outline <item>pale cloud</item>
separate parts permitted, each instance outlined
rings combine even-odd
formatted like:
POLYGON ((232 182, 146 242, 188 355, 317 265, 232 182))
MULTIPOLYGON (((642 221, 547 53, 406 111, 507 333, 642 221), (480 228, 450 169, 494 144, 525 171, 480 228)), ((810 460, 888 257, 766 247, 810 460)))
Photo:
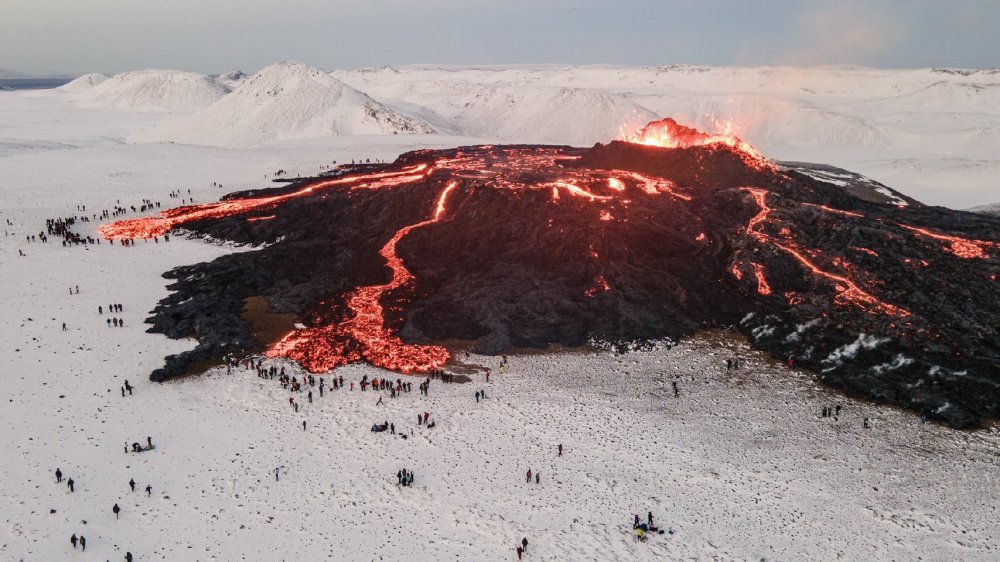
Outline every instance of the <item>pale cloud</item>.
POLYGON ((797 27, 793 32, 793 47, 781 55, 777 62, 799 65, 830 64, 869 64, 902 43, 906 37, 907 31, 902 22, 881 11, 874 2, 837 2, 822 5, 805 12, 798 18, 797 27))

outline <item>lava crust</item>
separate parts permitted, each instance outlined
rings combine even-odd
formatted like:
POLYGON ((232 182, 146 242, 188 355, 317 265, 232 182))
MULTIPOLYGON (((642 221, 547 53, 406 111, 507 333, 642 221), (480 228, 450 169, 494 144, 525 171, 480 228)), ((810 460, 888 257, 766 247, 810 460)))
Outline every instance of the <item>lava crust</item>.
POLYGON ((479 351, 495 354, 511 347, 580 346, 596 341, 623 344, 685 337, 706 326, 738 326, 755 346, 818 373, 823 381, 850 394, 906 407, 963 428, 1000 415, 1000 296, 997 283, 1000 219, 916 204, 899 206, 857 196, 851 189, 770 162, 737 138, 706 135, 665 120, 635 139, 583 148, 547 146, 479 146, 409 152, 387 165, 341 167, 334 175, 306 180, 280 188, 233 194, 218 203, 172 209, 156 217, 116 222, 100 228, 107 239, 156 236, 176 229, 259 247, 167 273, 173 292, 153 311, 151 331, 200 340, 196 350, 172 357, 151 378, 159 381, 182 374, 192 362, 258 347, 241 315, 245 298, 263 294, 275 311, 295 313, 304 327, 266 349, 269 356, 291 358, 317 373, 357 360, 410 374, 442 369, 450 353, 436 342, 474 340, 479 351))

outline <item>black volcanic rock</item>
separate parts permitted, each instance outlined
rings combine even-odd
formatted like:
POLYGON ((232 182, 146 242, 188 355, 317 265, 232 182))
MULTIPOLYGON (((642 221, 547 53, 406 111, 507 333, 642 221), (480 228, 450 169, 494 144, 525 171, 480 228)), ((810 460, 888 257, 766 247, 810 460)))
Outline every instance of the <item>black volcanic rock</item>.
MULTIPOLYGON (((153 380, 175 377, 197 360, 258 347, 242 314, 244 298, 263 294, 276 311, 294 313, 308 327, 338 325, 353 316, 346 299, 359 288, 387 283, 392 274, 379 250, 402 228, 429 220, 448 182, 457 182, 440 219, 409 231, 394 248, 414 279, 381 297, 387 325, 409 343, 472 340, 481 352, 497 353, 511 347, 580 346, 592 341, 631 342, 686 337, 705 326, 738 326, 755 346, 818 373, 823 381, 850 394, 906 407, 963 428, 1000 415, 1000 292, 996 218, 926 206, 889 194, 890 205, 856 179, 841 185, 816 179, 831 169, 798 164, 779 169, 752 161, 736 151, 716 146, 668 149, 615 142, 586 149, 563 147, 475 147, 406 153, 390 165, 341 170, 342 176, 396 172, 419 164, 433 165, 429 174, 413 182, 374 189, 328 188, 294 196, 253 210, 182 223, 190 233, 261 247, 167 273, 173 292, 154 311, 151 330, 173 337, 198 337, 195 351, 170 358, 153 380), (957 247, 946 235, 966 240, 957 247)), ((232 202, 295 193, 327 177, 227 196, 232 202)))

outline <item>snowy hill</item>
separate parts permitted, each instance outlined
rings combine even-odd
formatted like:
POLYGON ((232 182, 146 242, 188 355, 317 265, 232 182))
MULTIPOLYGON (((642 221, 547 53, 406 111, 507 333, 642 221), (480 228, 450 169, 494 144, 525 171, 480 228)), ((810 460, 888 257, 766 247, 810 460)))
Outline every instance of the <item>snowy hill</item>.
POLYGON ((991 204, 979 206, 968 209, 968 211, 976 213, 994 216, 1000 216, 1000 203, 991 204))
POLYGON ((77 100, 76 108, 138 109, 147 113, 127 135, 114 135, 133 142, 166 141, 225 146, 256 146, 280 141, 354 135, 437 132, 497 143, 516 142, 588 145, 634 132, 648 121, 668 116, 702 130, 739 135, 773 160, 822 163, 864 175, 926 203, 961 208, 995 202, 1000 163, 995 148, 1000 142, 1000 72, 993 70, 919 69, 898 70, 842 67, 716 67, 681 65, 657 67, 609 66, 410 66, 324 71, 293 63, 280 63, 249 77, 236 70, 213 77, 170 71, 128 72, 86 89, 86 81, 67 85, 65 89, 82 89, 60 100, 77 100), (168 116, 154 123, 151 111, 200 111, 196 118, 168 116))
POLYGON ((243 71, 236 69, 215 76, 215 79, 226 85, 231 89, 235 89, 248 77, 243 71))
MULTIPOLYGON (((938 69, 893 70, 846 67, 717 67, 678 65, 661 67, 593 66, 481 66, 467 67, 418 65, 332 72, 337 78, 395 107, 405 107, 410 114, 421 116, 440 129, 460 134, 488 135, 504 142, 535 140, 581 144, 592 138, 607 138, 609 124, 592 119, 585 103, 579 102, 572 111, 558 106, 558 96, 551 97, 554 107, 535 111, 547 101, 538 91, 574 90, 596 99, 600 96, 635 105, 660 117, 668 116, 703 130, 736 134, 775 160, 821 162, 858 173, 894 187, 923 202, 960 208, 995 201, 995 179, 1000 173, 1000 161, 994 148, 1000 139, 1000 71, 938 69), (955 193, 962 193, 965 201, 955 201, 955 193)), ((621 120, 626 133, 642 124, 621 120)), ((597 113, 601 104, 595 102, 590 110, 597 113)))
POLYGON ((235 91, 193 115, 169 123, 136 139, 225 146, 252 146, 278 141, 340 135, 377 134, 410 134, 431 133, 435 130, 423 121, 406 116, 382 104, 324 72, 299 63, 284 62, 267 67, 243 82, 235 91))
POLYGON ((56 89, 65 92, 79 92, 87 90, 106 81, 110 78, 102 73, 87 73, 56 89))
MULTIPOLYGON (((570 89, 592 97, 609 96, 660 116, 670 116, 703 129, 735 133, 767 151, 776 147, 862 149, 910 144, 913 134, 939 133, 937 119, 926 119, 929 113, 950 114, 953 125, 967 114, 989 115, 990 120, 977 126, 989 128, 997 124, 997 93, 1000 89, 1000 74, 985 72, 951 74, 930 70, 882 70, 849 68, 699 67, 682 65, 658 68, 603 66, 549 67, 444 67, 422 66, 336 71, 336 77, 389 103, 422 106, 436 114, 454 120, 459 132, 482 134, 492 129, 503 135, 532 128, 539 115, 533 109, 546 104, 538 89, 570 89), (497 120, 493 127, 483 126, 492 118, 497 120)), ((560 136, 560 127, 576 127, 587 119, 570 119, 557 105, 563 101, 554 96, 555 107, 546 108, 550 136, 560 136)), ((579 102, 573 109, 600 111, 602 102, 589 107, 579 102)), ((590 137, 600 136, 606 126, 594 122, 590 137)), ((579 136, 575 131, 564 131, 563 137, 579 136)), ((788 158, 803 156, 795 153, 775 155, 788 158)))
POLYGON ((209 105, 230 91, 225 85, 207 76, 191 72, 168 70, 141 70, 119 74, 77 94, 76 101, 80 106, 88 108, 104 108, 128 110, 179 111, 190 111, 209 105))
POLYGON ((635 103, 626 95, 609 93, 601 90, 561 87, 533 86, 483 86, 465 95, 448 98, 430 109, 449 123, 456 132, 470 136, 503 139, 508 142, 554 143, 580 145, 587 145, 620 137, 624 126, 631 124, 638 126, 659 118, 658 114, 635 103))

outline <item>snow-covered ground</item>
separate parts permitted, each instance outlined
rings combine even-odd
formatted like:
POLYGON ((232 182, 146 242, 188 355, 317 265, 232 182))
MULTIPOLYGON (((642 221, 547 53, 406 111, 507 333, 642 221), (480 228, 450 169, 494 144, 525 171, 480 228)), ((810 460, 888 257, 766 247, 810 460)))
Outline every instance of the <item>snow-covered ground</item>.
MULTIPOLYGON (((593 94, 608 69, 493 70, 413 69, 394 86, 388 69, 366 76, 360 71, 333 76, 401 114, 452 135, 321 136, 240 148, 129 142, 130 138, 205 110, 191 108, 216 86, 188 77, 163 100, 140 108, 115 94, 104 107, 77 91, 0 92, 0 297, 3 410, 2 460, 0 560, 120 559, 130 550, 137 560, 513 560, 519 539, 531 541, 526 560, 710 559, 995 560, 1000 554, 1000 436, 992 432, 965 433, 919 422, 913 414, 841 398, 819 387, 810 376, 775 365, 734 340, 715 334, 672 348, 623 356, 582 352, 512 355, 508 371, 498 374, 498 359, 458 354, 462 362, 494 368, 490 384, 478 373, 467 385, 433 381, 427 398, 414 391, 378 407, 373 392, 330 391, 310 404, 303 393, 294 397, 303 407, 295 414, 279 384, 241 369, 157 385, 145 378, 166 356, 192 345, 145 333, 141 322, 166 291, 163 270, 216 257, 234 249, 175 237, 168 243, 63 248, 54 237, 46 244, 23 239, 44 229, 45 219, 93 213, 146 198, 175 206, 170 190, 203 203, 230 191, 267 185, 265 176, 282 167, 292 175, 315 173, 335 161, 393 158, 404 150, 479 142, 468 134, 513 141, 521 114, 511 85, 564 88, 576 84, 586 92, 541 96, 579 112, 590 94, 612 111, 627 107, 623 99, 658 114, 668 109, 624 87, 593 94), (457 121, 445 111, 456 82, 506 84, 479 103, 492 111, 513 104, 499 130, 472 112, 457 121), (631 535, 632 515, 652 511, 657 524, 674 531, 638 544, 631 535), (96 307, 124 303, 125 328, 108 328, 96 307), (158 449, 142 454, 123 453, 122 446, 151 436, 158 449), (412 438, 370 433, 371 424, 385 419, 412 438), (414 487, 398 488, 394 476, 401 467, 416 471, 414 487), (52 475, 57 466, 77 484, 73 494, 52 475), (87 537, 87 554, 72 553, 71 534, 87 537), (431 430, 416 425, 415 416, 427 410, 438 425, 431 430), (838 421, 820 417, 823 406, 844 406, 838 421), (745 357, 742 370, 726 373, 725 358, 745 357), (539 485, 523 482, 526 469, 542 473, 539 485), (134 396, 120 397, 124 378, 136 387, 134 396), (435 79, 440 97, 419 94, 435 79), (473 393, 483 389, 488 398, 477 405, 473 393), (124 509, 117 521, 110 509, 116 502, 124 509), (454 123, 477 123, 474 134, 454 123)), ((974 192, 973 177, 996 178, 995 159, 981 146, 967 157, 984 165, 942 164, 939 173, 974 192)), ((937 135, 920 142, 913 169, 885 148, 870 148, 872 161, 896 162, 902 178, 926 175, 937 135)), ((895 94, 884 74, 872 72, 870 98, 907 93, 929 70, 898 74, 895 94)), ((783 78, 787 88, 825 88, 826 95, 862 98, 856 88, 816 74, 805 87, 783 78)), ((770 154, 839 164, 828 140, 811 156, 770 154)), ((610 83, 649 81, 652 70, 624 69, 610 83)), ((339 370, 346 381, 382 375, 365 365, 339 370)), ((874 173, 874 178, 927 201, 904 184, 874 173)), ((77 232, 92 235, 98 222, 78 224, 77 232)), ((997 106, 980 108, 986 124, 997 106)), ((686 71, 692 83, 708 72, 686 71)), ((695 96, 702 85, 676 94, 695 96)), ((982 134, 996 135, 995 121, 982 134)), ((247 79, 231 79, 237 91, 247 79)))

